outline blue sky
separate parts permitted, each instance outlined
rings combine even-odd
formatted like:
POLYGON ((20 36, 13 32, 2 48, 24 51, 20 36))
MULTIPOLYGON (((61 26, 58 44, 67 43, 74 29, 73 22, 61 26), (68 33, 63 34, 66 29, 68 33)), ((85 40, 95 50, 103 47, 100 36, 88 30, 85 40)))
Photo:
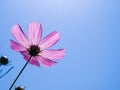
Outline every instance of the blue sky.
MULTIPOLYGON (((18 80, 15 84, 15 86, 23 85, 27 88, 24 90, 120 90, 120 5, 120 0, 4 0, 0 2, 0 40, 1 44, 0 49, 0 54, 8 56, 9 60, 10 60, 12 65, 15 66, 14 69, 1 79, 0 77, 0 88, 3 90, 8 90, 8 89, 18 73, 21 69, 25 62, 22 56, 18 53, 12 50, 9 45, 9 40, 14 38, 11 33, 11 29, 14 24, 20 24, 26 34, 27 34, 27 30, 28 24, 32 21, 37 21, 41 23, 43 28, 43 37, 55 30, 61 33, 61 39, 55 46, 51 47, 55 49, 60 48, 65 48, 66 54, 63 59, 58 61, 58 64, 50 68, 47 68, 43 66, 39 68, 29 64, 24 71, 18 80)), ((0 67, 0 69, 6 70, 11 66, 6 66, 4 67, 0 67)))

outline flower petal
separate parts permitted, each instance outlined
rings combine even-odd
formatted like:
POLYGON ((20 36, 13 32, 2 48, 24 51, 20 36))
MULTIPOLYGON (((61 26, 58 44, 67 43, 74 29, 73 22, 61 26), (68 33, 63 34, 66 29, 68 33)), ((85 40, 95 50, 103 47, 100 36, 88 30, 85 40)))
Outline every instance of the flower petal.
POLYGON ((23 46, 16 42, 12 40, 10 40, 10 45, 12 49, 19 52, 20 51, 25 51, 26 50, 23 46))
POLYGON ((57 62, 51 60, 46 58, 42 57, 39 56, 39 62, 45 66, 49 67, 55 65, 57 62))
POLYGON ((38 45, 40 41, 42 33, 42 28, 41 24, 36 22, 33 22, 29 24, 28 31, 28 35, 30 40, 32 44, 38 45))
POLYGON ((30 58, 30 56, 27 51, 23 51, 19 52, 21 53, 26 61, 30 58))
POLYGON ((63 57, 65 54, 65 50, 63 49, 59 49, 57 50, 43 50, 40 54, 41 56, 52 60, 57 60, 63 58, 63 57))
POLYGON ((54 45, 60 38, 60 36, 58 32, 55 31, 53 32, 48 35, 41 41, 39 45, 41 49, 44 49, 54 45))
POLYGON ((40 64, 37 57, 32 57, 29 63, 36 66, 40 66, 40 64))
MULTIPOLYGON (((36 66, 40 66, 39 61, 38 59, 40 59, 36 57, 32 57, 29 63, 36 66)), ((31 57, 30 56, 27 51, 23 51, 21 52, 20 52, 23 56, 26 61, 29 61, 27 60, 31 57)))
POLYGON ((11 31, 14 37, 19 41, 22 46, 27 47, 28 47, 29 43, 29 42, 28 38, 27 38, 19 25, 14 25, 11 31))

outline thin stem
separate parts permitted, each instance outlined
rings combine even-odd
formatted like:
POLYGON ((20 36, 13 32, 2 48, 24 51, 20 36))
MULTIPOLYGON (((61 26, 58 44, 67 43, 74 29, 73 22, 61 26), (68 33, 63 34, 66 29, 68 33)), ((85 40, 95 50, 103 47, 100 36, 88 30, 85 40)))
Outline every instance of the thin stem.
MULTIPOLYGON (((4 76, 14 68, 14 66, 12 66, 9 70, 2 75, 0 77, 1 78, 4 76)), ((2 71, 3 70, 0 71, 1 73, 2 71)))
POLYGON ((32 57, 31 55, 28 60, 19 73, 11 85, 9 89, 10 90, 11 90, 13 86, 23 71, 31 59, 32 57))

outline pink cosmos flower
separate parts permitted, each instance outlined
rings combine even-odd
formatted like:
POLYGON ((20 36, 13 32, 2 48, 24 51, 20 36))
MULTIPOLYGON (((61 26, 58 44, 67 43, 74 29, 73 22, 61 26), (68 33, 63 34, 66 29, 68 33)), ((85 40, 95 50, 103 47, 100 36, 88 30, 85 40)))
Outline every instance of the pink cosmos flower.
POLYGON ((16 39, 19 42, 12 41, 14 40, 10 40, 10 45, 12 49, 16 51, 21 53, 24 57, 24 59, 27 61, 31 56, 31 59, 29 63, 37 66, 41 66, 39 65, 42 64, 45 66, 51 66, 55 64, 56 63, 55 60, 59 60, 60 59, 64 56, 65 52, 64 49, 59 49, 55 50, 49 49, 48 48, 52 46, 58 41, 59 41, 60 37, 59 33, 55 31, 46 36, 45 38, 41 39, 42 33, 42 27, 40 23, 36 22, 33 22, 29 24, 28 29, 28 39, 26 36, 19 25, 14 25, 11 31, 13 35, 16 39))

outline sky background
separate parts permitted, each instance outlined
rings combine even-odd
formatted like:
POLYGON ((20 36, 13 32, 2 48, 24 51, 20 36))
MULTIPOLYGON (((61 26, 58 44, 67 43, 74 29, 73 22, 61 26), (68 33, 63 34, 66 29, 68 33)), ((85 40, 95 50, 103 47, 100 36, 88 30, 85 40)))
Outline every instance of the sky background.
POLYGON ((14 24, 20 24, 24 32, 27 34, 27 30, 29 22, 39 22, 42 24, 43 32, 43 37, 55 30, 60 32, 61 38, 59 42, 55 46, 51 47, 55 49, 63 48, 66 50, 66 54, 64 58, 58 61, 58 62, 55 66, 48 68, 41 66, 40 68, 29 64, 24 71, 18 80, 15 84, 13 88, 20 85, 25 86, 25 90, 120 90, 120 0, 2 0, 0 3, 0 54, 8 56, 10 61, 11 65, 5 66, 1 66, 0 69, 3 69, 4 72, 8 70, 12 65, 15 68, 2 78, 0 78, 0 90, 8 90, 8 89, 18 73, 26 62, 21 54, 12 50, 9 43, 10 39, 14 39, 11 33, 11 29, 14 24))

